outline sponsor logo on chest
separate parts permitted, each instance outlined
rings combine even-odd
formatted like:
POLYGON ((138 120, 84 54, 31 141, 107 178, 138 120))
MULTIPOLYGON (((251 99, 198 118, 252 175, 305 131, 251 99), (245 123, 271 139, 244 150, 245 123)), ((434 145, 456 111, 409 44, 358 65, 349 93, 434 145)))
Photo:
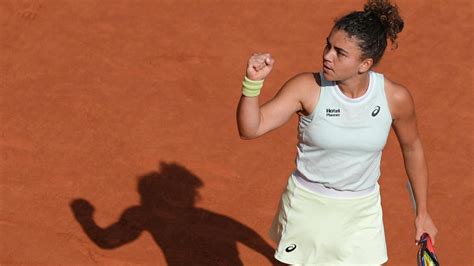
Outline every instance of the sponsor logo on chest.
POLYGON ((326 116, 330 116, 331 117, 336 116, 340 116, 341 114, 341 113, 340 109, 336 109, 328 108, 326 110, 326 116))
MULTIPOLYGON (((340 117, 342 113, 340 108, 326 108, 326 116, 329 117, 340 117)), ((379 113, 381 111, 381 107, 377 105, 370 113, 372 117, 376 117, 379 113)))

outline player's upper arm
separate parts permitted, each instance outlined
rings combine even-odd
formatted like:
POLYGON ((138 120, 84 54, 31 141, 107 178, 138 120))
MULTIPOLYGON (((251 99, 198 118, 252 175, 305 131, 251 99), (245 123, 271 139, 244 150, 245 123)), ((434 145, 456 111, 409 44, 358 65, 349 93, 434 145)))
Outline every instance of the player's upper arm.
POLYGON ((404 148, 408 148, 413 145, 419 140, 416 118, 414 101, 412 96, 408 89, 401 85, 391 82, 387 82, 388 98, 392 114, 393 120, 392 126, 396 134, 400 144, 404 148))
POLYGON ((303 110, 303 99, 305 99, 317 84, 314 80, 314 77, 312 73, 300 73, 289 79, 281 88, 273 98, 260 107, 260 123, 256 135, 260 136, 283 125, 291 118, 292 114, 303 110))

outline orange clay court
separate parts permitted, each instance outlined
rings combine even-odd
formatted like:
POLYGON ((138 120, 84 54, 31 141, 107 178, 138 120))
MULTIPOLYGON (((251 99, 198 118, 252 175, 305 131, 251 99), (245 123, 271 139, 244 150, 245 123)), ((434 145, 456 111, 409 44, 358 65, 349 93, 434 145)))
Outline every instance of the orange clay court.
MULTIPOLYGON (((0 0, 1 176, 0 234, 1 242, 0 265, 34 264, 169 265, 271 265, 274 247, 267 234, 282 191, 294 166, 297 136, 297 116, 281 128, 255 140, 246 141, 239 139, 235 114, 248 57, 255 52, 270 52, 277 62, 265 83, 261 97, 262 103, 272 97, 288 78, 300 72, 320 71, 323 46, 335 18, 353 10, 361 10, 365 1, 296 1, 140 0, 80 0, 0 0)), ((473 177, 472 173, 473 11, 473 1, 397 0, 406 27, 399 35, 399 49, 388 50, 376 70, 409 88, 415 100, 418 122, 429 170, 429 211, 439 231, 435 246, 441 265, 472 266, 473 177)), ((389 261, 386 265, 416 265, 414 211, 406 186, 407 179, 398 143, 392 131, 384 151, 380 181, 389 261)))

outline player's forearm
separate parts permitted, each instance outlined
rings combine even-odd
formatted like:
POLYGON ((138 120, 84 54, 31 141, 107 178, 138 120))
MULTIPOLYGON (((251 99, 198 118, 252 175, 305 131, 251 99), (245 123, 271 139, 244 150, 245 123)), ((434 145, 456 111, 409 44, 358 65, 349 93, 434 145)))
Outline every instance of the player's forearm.
POLYGON ((262 121, 262 116, 259 104, 259 96, 265 79, 271 71, 274 63, 274 60, 269 53, 254 53, 249 59, 247 64, 246 73, 242 82, 242 94, 237 109, 237 122, 239 134, 242 139, 252 139, 259 136, 258 132, 262 121))
POLYGON ((428 207, 427 203, 428 197, 428 172, 424 155, 423 149, 420 141, 418 141, 412 145, 408 145, 402 146, 402 150, 404 158, 406 172, 411 183, 413 190, 416 202, 416 209, 417 215, 422 215, 428 213, 428 207))
POLYGON ((240 137, 243 139, 251 139, 257 137, 257 132, 260 124, 261 118, 260 108, 259 103, 258 97, 247 97, 242 95, 239 102, 237 109, 237 123, 240 137))

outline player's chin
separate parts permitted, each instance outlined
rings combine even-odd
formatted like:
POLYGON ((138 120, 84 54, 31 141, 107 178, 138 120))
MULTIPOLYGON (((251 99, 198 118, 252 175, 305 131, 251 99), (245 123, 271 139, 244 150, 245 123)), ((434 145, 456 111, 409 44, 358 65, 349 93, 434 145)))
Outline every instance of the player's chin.
POLYGON ((323 67, 323 69, 322 73, 325 80, 332 81, 336 81, 336 78, 333 72, 331 71, 326 71, 323 67))

